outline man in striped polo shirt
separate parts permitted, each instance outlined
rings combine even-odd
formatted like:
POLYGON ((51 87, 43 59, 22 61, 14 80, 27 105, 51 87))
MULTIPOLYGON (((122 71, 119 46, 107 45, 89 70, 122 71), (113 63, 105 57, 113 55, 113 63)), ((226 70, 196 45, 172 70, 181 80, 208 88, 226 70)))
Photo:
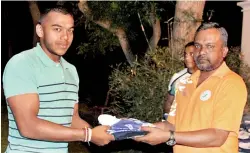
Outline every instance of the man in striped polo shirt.
POLYGON ((68 153, 68 142, 73 141, 85 141, 87 136, 91 137, 91 142, 100 145, 106 145, 115 138, 106 132, 110 128, 106 126, 98 126, 92 129, 92 136, 88 135, 83 129, 85 127, 90 127, 90 125, 79 117, 78 110, 78 100, 79 80, 76 68, 65 60, 62 56, 66 53, 72 42, 73 38, 74 22, 73 15, 63 8, 54 8, 46 10, 41 16, 40 22, 36 26, 36 32, 40 39, 40 43, 37 43, 37 46, 29 50, 24 51, 12 57, 6 65, 3 76, 3 83, 4 93, 7 101, 9 125, 8 146, 5 153, 25 153, 29 152, 40 153, 68 153))

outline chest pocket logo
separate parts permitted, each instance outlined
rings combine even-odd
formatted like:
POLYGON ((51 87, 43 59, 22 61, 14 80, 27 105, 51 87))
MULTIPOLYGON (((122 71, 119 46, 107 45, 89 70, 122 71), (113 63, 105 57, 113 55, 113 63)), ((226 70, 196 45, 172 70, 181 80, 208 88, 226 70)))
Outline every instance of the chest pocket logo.
POLYGON ((211 99, 211 91, 209 90, 205 90, 207 91, 202 92, 200 96, 200 100, 205 101, 207 101, 210 97, 211 99))

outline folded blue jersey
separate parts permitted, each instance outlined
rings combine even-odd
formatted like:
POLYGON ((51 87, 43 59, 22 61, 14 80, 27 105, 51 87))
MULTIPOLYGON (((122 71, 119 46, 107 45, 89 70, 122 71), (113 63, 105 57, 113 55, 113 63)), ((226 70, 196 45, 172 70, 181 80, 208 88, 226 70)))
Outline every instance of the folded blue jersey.
POLYGON ((116 123, 110 126, 112 127, 108 130, 109 133, 114 135, 115 139, 115 140, 119 140, 128 139, 138 136, 142 136, 148 133, 146 132, 141 130, 141 126, 154 126, 150 123, 149 123, 135 119, 131 118, 127 119, 122 119, 116 123))

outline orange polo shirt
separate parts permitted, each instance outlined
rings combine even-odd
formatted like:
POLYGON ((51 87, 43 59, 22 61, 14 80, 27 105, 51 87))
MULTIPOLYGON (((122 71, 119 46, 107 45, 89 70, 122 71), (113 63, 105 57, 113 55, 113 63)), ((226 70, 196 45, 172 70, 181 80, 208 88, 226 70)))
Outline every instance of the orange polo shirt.
POLYGON ((194 131, 203 129, 212 128, 222 129, 230 132, 230 133, 226 141, 221 147, 199 148, 190 147, 179 145, 174 145, 174 153, 238 153, 238 134, 241 121, 243 113, 243 110, 247 100, 247 90, 244 82, 241 77, 232 71, 228 67, 224 61, 223 64, 207 79, 203 83, 196 87, 200 73, 200 71, 196 71, 190 78, 180 81, 177 91, 176 95, 176 99, 177 107, 175 116, 169 116, 168 119, 169 122, 175 125, 176 131, 194 131))

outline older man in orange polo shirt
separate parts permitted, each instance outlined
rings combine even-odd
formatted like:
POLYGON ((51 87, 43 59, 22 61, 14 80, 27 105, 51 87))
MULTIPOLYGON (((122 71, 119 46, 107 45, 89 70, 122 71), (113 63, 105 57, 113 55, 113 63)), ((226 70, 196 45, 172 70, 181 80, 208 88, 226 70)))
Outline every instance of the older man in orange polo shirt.
POLYGON ((229 69, 224 60, 228 52, 227 41, 228 35, 225 29, 216 23, 203 23, 197 30, 194 41, 195 45, 194 59, 199 70, 194 73, 191 77, 181 81, 177 91, 176 98, 177 108, 175 116, 170 116, 166 122, 155 123, 158 128, 143 127, 142 129, 149 132, 146 136, 134 139, 153 145, 163 143, 174 146, 174 153, 238 153, 238 135, 244 107, 247 99, 247 90, 243 79, 238 75, 229 69))

